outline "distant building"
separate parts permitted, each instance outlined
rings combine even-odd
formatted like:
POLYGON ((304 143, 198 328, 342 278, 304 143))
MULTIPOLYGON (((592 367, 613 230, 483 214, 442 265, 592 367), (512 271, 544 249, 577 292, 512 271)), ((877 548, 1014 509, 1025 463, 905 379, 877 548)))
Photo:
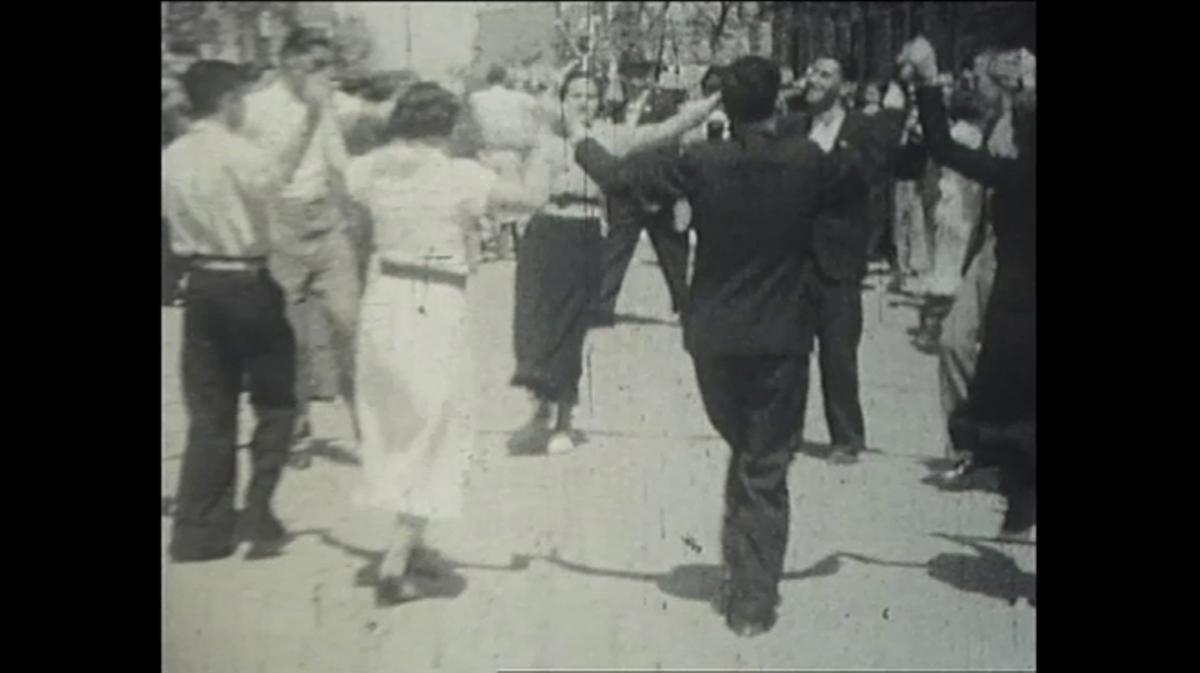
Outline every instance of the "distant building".
POLYGON ((1029 2, 776 2, 773 14, 773 56, 782 66, 794 68, 798 74, 819 54, 833 54, 848 59, 854 78, 880 79, 893 75, 895 59, 903 43, 921 33, 932 41, 944 70, 955 70, 980 47, 1000 42, 1013 46, 1026 46, 1036 52, 1036 3, 1029 2))

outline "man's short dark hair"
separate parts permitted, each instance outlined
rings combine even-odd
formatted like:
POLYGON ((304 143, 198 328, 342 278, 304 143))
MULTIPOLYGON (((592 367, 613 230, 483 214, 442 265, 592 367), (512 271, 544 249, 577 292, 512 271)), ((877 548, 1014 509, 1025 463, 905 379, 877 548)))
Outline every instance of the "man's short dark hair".
POLYGON ((218 111, 224 97, 248 85, 244 69, 232 63, 214 60, 201 60, 191 65, 181 78, 183 87, 188 97, 192 114, 198 117, 210 116, 218 111))
POLYGON ((485 81, 489 84, 503 84, 507 79, 508 74, 506 69, 503 65, 495 64, 490 67, 486 75, 485 81))
POLYGON ((453 132, 462 106, 456 96, 436 83, 430 82, 419 82, 414 84, 398 99, 387 124, 386 135, 389 139, 399 138, 410 139, 449 137, 453 132))
POLYGON ((306 54, 318 49, 333 50, 333 42, 322 33, 310 28, 298 28, 291 31, 283 43, 281 50, 281 56, 286 57, 306 54))
POLYGON ((722 103, 731 121, 738 122, 755 122, 769 118, 774 113, 781 80, 780 69, 775 63, 765 58, 754 56, 747 56, 738 59, 721 72, 722 103))
POLYGON ((826 60, 834 62, 837 66, 842 78, 847 81, 851 79, 851 74, 848 67, 847 59, 838 57, 831 54, 825 53, 826 54, 821 54, 812 60, 812 64, 814 65, 819 61, 826 60))

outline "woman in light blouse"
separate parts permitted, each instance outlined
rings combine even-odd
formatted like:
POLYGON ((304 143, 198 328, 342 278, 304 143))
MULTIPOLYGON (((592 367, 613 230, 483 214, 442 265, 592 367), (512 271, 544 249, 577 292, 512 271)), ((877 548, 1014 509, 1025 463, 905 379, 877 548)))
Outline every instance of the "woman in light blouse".
POLYGON ((517 454, 545 450, 555 453, 572 449, 586 439, 572 427, 572 411, 577 402, 588 308, 596 294, 601 273, 601 243, 604 232, 603 193, 574 161, 571 135, 587 135, 618 155, 678 140, 686 131, 702 123, 717 105, 718 95, 686 105, 675 116, 659 124, 639 126, 620 125, 599 117, 602 83, 585 70, 567 73, 559 90, 560 112, 564 136, 545 133, 527 163, 525 185, 531 192, 544 196, 543 205, 530 221, 518 249, 514 322, 514 341, 517 364, 511 384, 528 389, 534 397, 531 419, 513 435, 508 447, 517 454))

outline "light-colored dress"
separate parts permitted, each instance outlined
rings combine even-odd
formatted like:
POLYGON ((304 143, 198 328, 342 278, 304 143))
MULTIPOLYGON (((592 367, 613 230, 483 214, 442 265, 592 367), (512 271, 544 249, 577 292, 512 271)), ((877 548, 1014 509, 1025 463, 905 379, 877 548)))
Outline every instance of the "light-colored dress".
POLYGON ((471 409, 472 357, 468 339, 466 282, 469 271, 471 232, 485 211, 495 175, 474 161, 452 158, 437 149, 391 144, 354 160, 347 173, 347 186, 354 199, 369 210, 374 224, 374 248, 361 310, 356 357, 356 407, 361 427, 362 485, 355 499, 356 506, 437 519, 461 515, 464 481, 475 443, 471 409))

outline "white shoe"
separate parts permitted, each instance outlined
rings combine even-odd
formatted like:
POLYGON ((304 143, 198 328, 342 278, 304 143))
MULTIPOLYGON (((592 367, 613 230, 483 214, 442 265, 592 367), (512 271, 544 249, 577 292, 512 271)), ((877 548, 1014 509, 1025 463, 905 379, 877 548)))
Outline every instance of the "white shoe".
POLYGON ((577 447, 569 432, 559 431, 552 435, 547 446, 547 453, 551 455, 566 453, 574 450, 577 447))

